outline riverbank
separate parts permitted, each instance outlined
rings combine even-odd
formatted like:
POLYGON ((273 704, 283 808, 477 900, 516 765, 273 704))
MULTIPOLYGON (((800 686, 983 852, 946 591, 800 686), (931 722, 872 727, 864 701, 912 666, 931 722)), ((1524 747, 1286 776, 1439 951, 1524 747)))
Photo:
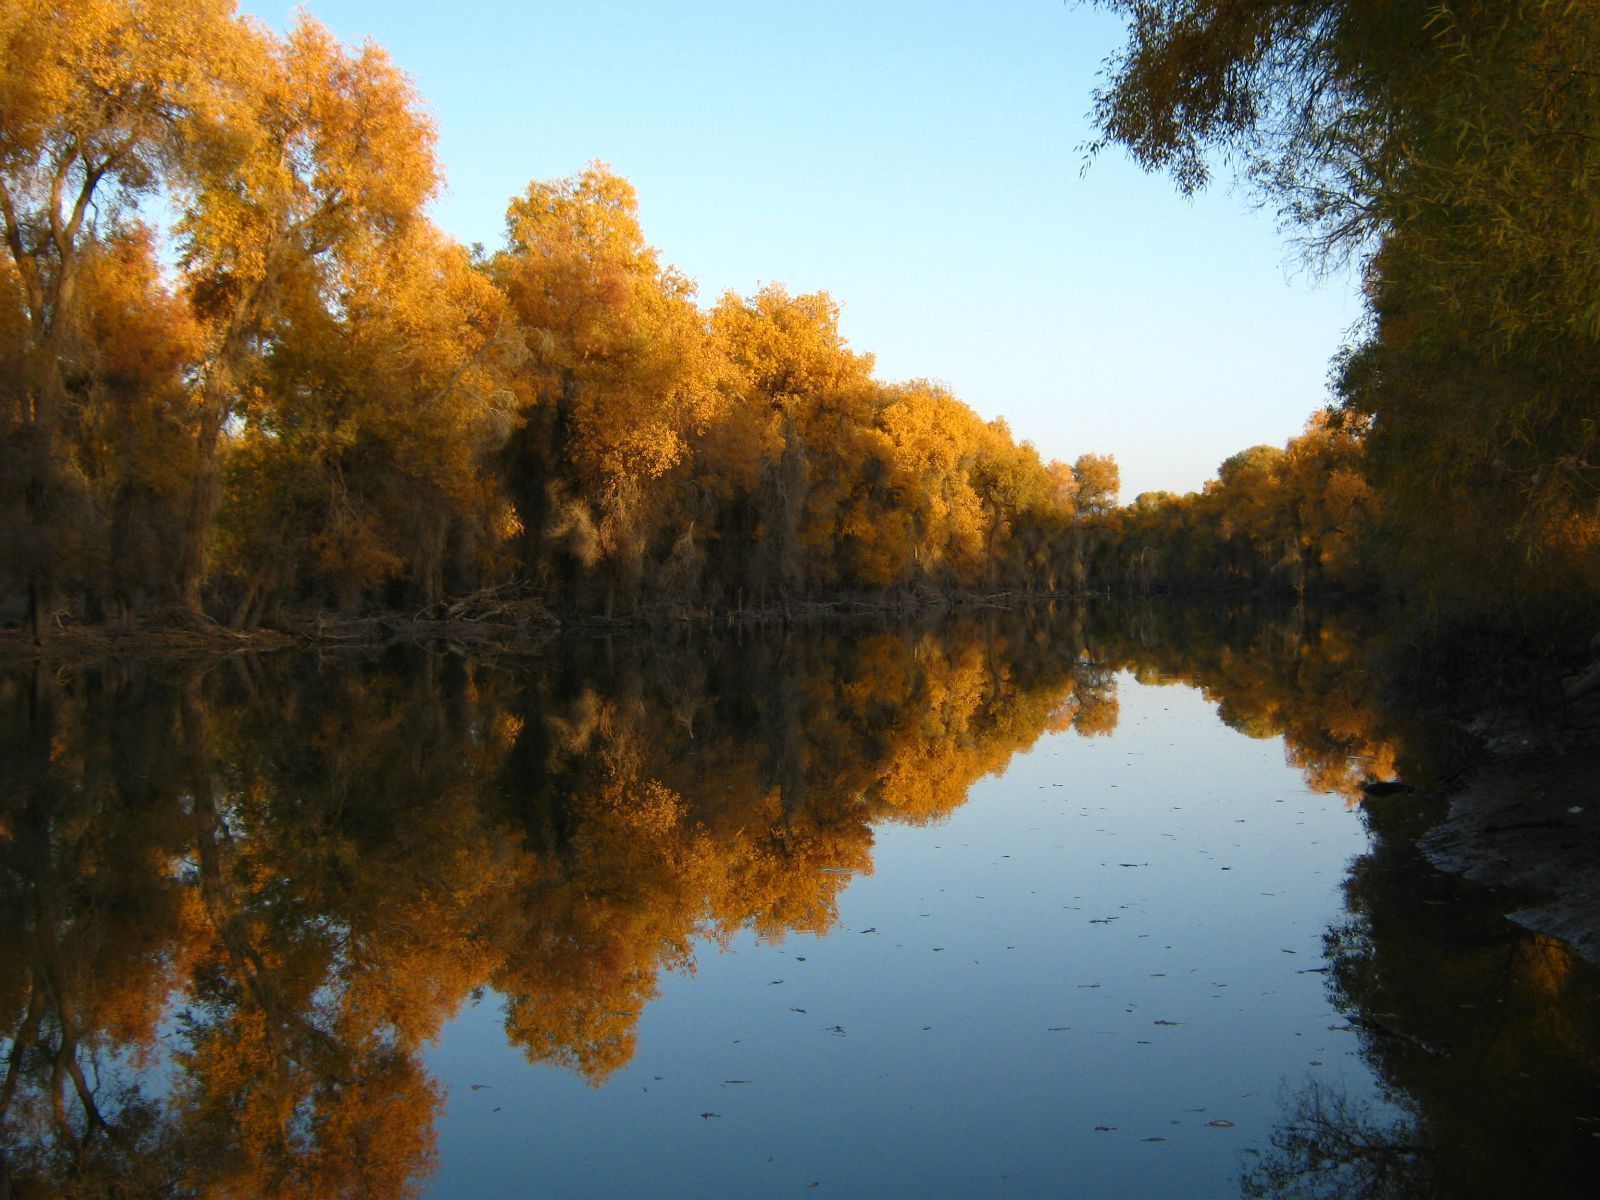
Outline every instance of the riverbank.
POLYGON ((218 624, 150 621, 131 626, 66 624, 55 629, 42 646, 20 628, 0 629, 0 663, 44 660, 70 662, 147 655, 166 657, 272 651, 290 648, 383 648, 393 644, 440 645, 465 652, 535 654, 557 636, 636 633, 688 625, 709 628, 798 623, 856 617, 917 617, 935 613, 1016 608, 1089 599, 1082 594, 1032 592, 948 593, 922 589, 878 597, 846 597, 729 609, 685 610, 677 606, 650 606, 620 618, 596 613, 558 614, 537 600, 497 598, 490 592, 411 613, 387 612, 347 616, 322 613, 288 618, 241 632, 218 624))
POLYGON ((1419 849, 1438 868, 1505 891, 1519 903, 1507 916, 1524 927, 1563 939, 1589 961, 1600 964, 1600 696, 1592 694, 1539 721, 1499 714, 1480 718, 1473 726, 1483 743, 1482 760, 1469 772, 1464 786, 1448 794, 1449 813, 1419 840, 1419 849))
POLYGON ((200 658, 301 649, 383 649, 393 644, 436 645, 476 652, 537 652, 562 628, 558 622, 542 617, 517 622, 468 619, 436 619, 383 616, 316 620, 238 631, 218 625, 145 624, 131 627, 103 626, 67 626, 57 630, 41 645, 19 630, 0 630, 0 663, 45 662, 71 664, 126 658, 200 658))

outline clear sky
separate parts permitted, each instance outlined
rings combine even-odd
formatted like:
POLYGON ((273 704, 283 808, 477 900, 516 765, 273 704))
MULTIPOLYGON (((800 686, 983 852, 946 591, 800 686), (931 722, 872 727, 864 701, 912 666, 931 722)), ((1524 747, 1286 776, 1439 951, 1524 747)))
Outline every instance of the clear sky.
MULTIPOLYGON (((827 290, 844 305, 844 329, 854 348, 876 353, 880 377, 941 379, 985 417, 1003 416, 1048 459, 1111 452, 1122 466, 1124 500, 1144 490, 1194 490, 1231 453, 1260 442, 1283 443, 1326 398, 1328 362, 1360 316, 1359 291, 1349 274, 1318 283, 1298 269, 1271 216, 1225 185, 1189 203, 1162 177, 1146 177, 1114 149, 1084 170, 1090 100, 1102 62, 1122 38, 1118 22, 1069 0, 564 0, 560 2, 313 0, 309 11, 347 42, 375 38, 415 80, 435 117, 449 187, 433 214, 459 240, 498 245, 507 200, 530 180, 570 175, 591 159, 603 159, 637 186, 646 237, 700 285, 703 300, 781 280, 793 291, 827 290)), ((249 0, 241 7, 282 28, 293 7, 275 0, 249 0)))

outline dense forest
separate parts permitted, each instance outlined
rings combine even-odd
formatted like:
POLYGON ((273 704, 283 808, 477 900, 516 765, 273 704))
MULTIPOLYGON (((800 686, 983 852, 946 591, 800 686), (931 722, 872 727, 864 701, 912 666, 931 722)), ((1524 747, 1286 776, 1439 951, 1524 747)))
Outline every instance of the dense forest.
POLYGON ((1241 450, 1199 494, 1148 493, 1119 508, 1117 464, 1106 455, 1052 463, 934 382, 885 383, 841 334, 836 300, 773 286, 709 303, 645 241, 631 185, 599 162, 511 199, 499 249, 457 245, 425 216, 442 178, 421 96, 380 47, 344 47, 306 14, 282 37, 237 14, 229 0, 17 0, 0 17, 0 620, 43 637, 62 623, 218 622, 240 630, 310 612, 444 612, 446 598, 511 595, 555 612, 613 617, 783 609, 813 599, 921 602, 954 595, 1172 589, 1397 595, 1430 615, 1503 626, 1592 629, 1600 586, 1600 304, 1593 245, 1600 174, 1600 14, 1549 0, 1441 5, 1429 0, 1101 0, 1130 19, 1128 39, 1093 102, 1103 146, 1118 145, 1193 191, 1221 165, 1249 179, 1316 261, 1352 257, 1365 265, 1370 327, 1334 366, 1335 401, 1286 446, 1241 450))
POLYGON ((1335 406, 1283 451, 1261 446, 1230 459, 1203 496, 1142 498, 1131 507, 1128 571, 1165 580, 1274 577, 1281 583, 1380 584, 1454 620, 1524 628, 1545 622, 1592 629, 1600 581, 1600 268, 1593 252, 1600 188, 1600 9, 1547 0, 1100 0, 1129 21, 1129 37, 1095 99, 1103 146, 1122 145, 1146 168, 1168 171, 1186 193, 1205 186, 1219 166, 1247 180, 1315 263, 1355 260, 1364 265, 1370 329, 1334 363, 1335 406), (1306 472, 1307 457, 1331 456, 1306 472))
POLYGON ((598 162, 569 178, 533 183, 507 207, 504 246, 493 253, 452 243, 423 212, 442 181, 422 100, 380 47, 346 48, 306 15, 283 38, 236 16, 227 0, 85 0, 63 6, 28 1, 0 16, 0 202, 7 253, 0 261, 0 380, 5 412, 0 467, 0 605, 41 632, 60 619, 207 618, 246 628, 279 611, 426 605, 481 588, 515 589, 561 610, 625 616, 651 604, 687 611, 787 605, 803 597, 914 589, 1051 591, 1083 584, 1095 523, 1115 505, 1117 468, 1105 457, 1050 464, 935 383, 883 384, 840 334, 838 304, 826 294, 792 295, 779 285, 698 305, 694 287, 644 240, 632 186, 598 162))

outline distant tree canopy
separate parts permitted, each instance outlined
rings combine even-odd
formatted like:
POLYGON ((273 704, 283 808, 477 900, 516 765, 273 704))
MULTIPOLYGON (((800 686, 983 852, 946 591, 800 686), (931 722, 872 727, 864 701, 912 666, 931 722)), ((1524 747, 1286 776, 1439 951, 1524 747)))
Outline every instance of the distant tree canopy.
MULTIPOLYGON (((533 182, 509 204, 503 250, 470 254, 431 225, 422 209, 441 183, 432 127, 410 82, 375 44, 350 50, 303 12, 283 37, 239 16, 227 0, 15 0, 0 16, 0 620, 30 616, 37 637, 58 617, 129 620, 166 611, 246 627, 293 608, 431 605, 444 596, 513 582, 563 608, 626 615, 647 604, 693 611, 887 590, 1061 588, 1085 578, 1076 469, 1046 462, 936 384, 882 384, 839 332, 840 305, 824 293, 793 296, 777 285, 700 308, 693 285, 645 241, 631 184, 598 162, 568 178, 533 182)), ((1089 458, 1085 515, 1101 514, 1115 498, 1115 464, 1089 458)))
POLYGON ((1600 8, 1540 0, 1099 0, 1129 20, 1128 38, 1094 107, 1104 143, 1122 143, 1145 167, 1170 171, 1185 192, 1205 185, 1217 161, 1242 171, 1316 255, 1356 254, 1365 262, 1373 331, 1339 365, 1338 387, 1346 420, 1367 432, 1368 471, 1384 503, 1386 569, 1437 603, 1479 607, 1525 597, 1590 604, 1600 588, 1600 264, 1593 251, 1600 218, 1600 8))
POLYGON ((1373 544, 1380 512, 1377 497, 1366 478, 1362 442, 1349 423, 1322 412, 1311 419, 1304 433, 1281 448, 1261 444, 1228 457, 1199 494, 1142 493, 1110 521, 1115 551, 1100 569, 1106 576, 1135 592, 1165 589, 1351 594, 1373 591, 1373 544))

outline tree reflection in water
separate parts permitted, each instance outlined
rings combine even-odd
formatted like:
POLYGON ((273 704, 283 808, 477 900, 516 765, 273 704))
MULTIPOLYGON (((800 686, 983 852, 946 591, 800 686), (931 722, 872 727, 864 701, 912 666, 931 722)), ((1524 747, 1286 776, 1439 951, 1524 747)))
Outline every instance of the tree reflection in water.
MULTIPOLYGON (((569 642, 548 658, 512 666, 445 655, 235 658, 201 667, 116 665, 0 676, 0 986, 5 1078, 0 1085, 0 1173, 15 1195, 403 1195, 418 1189, 432 1165, 441 1091, 421 1067, 420 1050, 469 999, 490 988, 504 1000, 506 1034, 532 1061, 565 1066, 598 1085, 633 1057, 637 1024, 664 971, 691 971, 698 942, 829 931, 850 873, 870 871, 875 824, 935 822, 1048 729, 1107 734, 1117 725, 1116 671, 1204 688, 1229 723, 1255 737, 1281 736, 1312 787, 1353 797, 1367 775, 1424 769, 1412 738, 1374 707, 1361 670, 1369 638, 1336 622, 1044 609, 910 626, 569 642)), ((1351 923, 1330 935, 1334 986, 1394 1098, 1402 1124, 1370 1132, 1325 1092, 1306 1092, 1310 1115, 1289 1118, 1263 1170, 1285 1187, 1340 1134, 1433 1147, 1485 1122, 1445 1070, 1472 1061, 1487 1092, 1566 1055, 1567 1093, 1593 1084, 1592 983, 1553 946, 1511 937, 1486 917, 1465 951, 1427 925, 1433 906, 1386 892, 1388 876, 1432 878, 1382 839, 1350 876, 1351 923), (1474 1049, 1435 1060, 1392 1031, 1474 1049), (1481 998, 1481 974, 1494 968, 1505 991, 1481 998), (1493 1034, 1456 1027, 1471 1017, 1497 1020, 1493 1034), (1424 1011, 1456 1023, 1436 1030, 1424 1011)), ((1395 1151, 1396 1169, 1433 1171, 1434 1154, 1395 1151)))
POLYGON ((1600 1146, 1600 978, 1563 943, 1520 929, 1502 917, 1514 901, 1441 874, 1424 862, 1414 843, 1427 818, 1403 803, 1368 809, 1374 851, 1353 863, 1345 888, 1348 918, 1325 936, 1331 994, 1385 1088, 1387 1112, 1363 1111, 1329 1088, 1309 1085, 1289 1100, 1273 1148, 1246 1177, 1246 1195, 1381 1200, 1388 1197, 1586 1196, 1591 1194, 1600 1146))
POLYGON ((566 1065, 598 1084, 632 1057, 636 1024, 663 971, 691 969, 697 939, 828 931, 849 871, 869 871, 875 822, 935 820, 1054 722, 1103 728, 1113 695, 1106 669, 1084 665, 1081 646, 983 620, 938 630, 864 631, 663 647, 641 642, 582 643, 524 670, 431 656, 349 661, 237 658, 203 668, 116 666, 9 676, 0 685, 0 900, 10 934, 0 955, 6 1041, 0 1117, 6 1187, 63 1194, 404 1195, 428 1173, 441 1098, 417 1052, 478 988, 504 997, 507 1035, 535 1061, 566 1065))
POLYGON ((1273 1151, 1259 1159, 1243 1179, 1242 1195, 1250 1200, 1398 1200, 1429 1195, 1423 1148, 1417 1143, 1417 1128, 1409 1118, 1380 1116, 1371 1105, 1351 1099, 1340 1086, 1309 1078, 1298 1092, 1287 1092, 1282 1103, 1285 1119, 1272 1136, 1273 1151))

